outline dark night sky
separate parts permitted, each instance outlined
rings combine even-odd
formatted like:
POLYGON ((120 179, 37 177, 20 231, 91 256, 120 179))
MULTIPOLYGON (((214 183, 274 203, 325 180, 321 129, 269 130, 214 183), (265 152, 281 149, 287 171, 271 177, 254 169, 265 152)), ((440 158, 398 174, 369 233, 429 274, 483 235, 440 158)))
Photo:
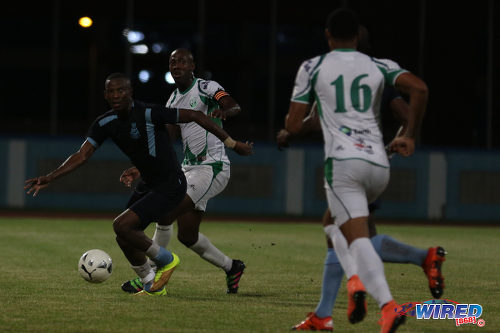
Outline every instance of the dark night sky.
MULTIPOLYGON (((204 36, 199 35, 200 1, 186 0, 181 2, 161 1, 133 1, 133 28, 146 32, 146 43, 161 42, 168 46, 165 53, 131 56, 131 70, 136 98, 159 103, 165 103, 173 87, 163 82, 163 74, 167 69, 168 54, 177 47, 188 47, 193 51, 200 67, 223 86, 240 102, 245 112, 227 123, 228 129, 256 141, 271 141, 271 134, 282 126, 297 68, 303 60, 328 51, 323 31, 328 12, 344 4, 358 12, 362 22, 370 32, 373 56, 393 59, 403 67, 422 77, 430 87, 430 99, 420 142, 426 146, 481 148, 486 146, 487 115, 488 1, 484 0, 464 4, 453 1, 382 0, 378 1, 308 1, 293 7, 288 1, 277 0, 276 83, 274 87, 274 109, 270 111, 270 65, 271 1, 207 1, 204 36), (153 79, 145 84, 138 81, 137 73, 141 68, 153 71, 153 79), (419 26, 424 17, 425 26, 419 26)), ((126 52, 128 45, 122 33, 127 21, 127 1, 60 1, 59 49, 58 60, 57 134, 83 137, 91 120, 107 109, 102 97, 103 80, 111 72, 126 72, 126 52), (79 27, 76 20, 83 15, 94 17, 94 26, 87 31, 79 27)), ((1 135, 50 134, 51 84, 53 1, 12 3, 0 13, 0 26, 6 39, 1 47, 2 93, 2 122, 0 129, 1 135)), ((493 128, 500 126, 499 101, 493 100, 493 128)), ((494 55, 498 53, 500 23, 494 22, 494 55)), ((493 61, 493 88, 498 87, 499 62, 493 61)), ((493 131, 493 148, 500 149, 500 133, 493 131)), ((498 13, 500 7, 495 3, 493 12, 498 13)))

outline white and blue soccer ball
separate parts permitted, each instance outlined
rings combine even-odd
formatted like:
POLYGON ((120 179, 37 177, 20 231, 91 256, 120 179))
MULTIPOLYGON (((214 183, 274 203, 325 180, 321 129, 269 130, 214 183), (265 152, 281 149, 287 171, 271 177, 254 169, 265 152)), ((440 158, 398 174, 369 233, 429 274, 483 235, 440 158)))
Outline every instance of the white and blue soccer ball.
POLYGON ((86 251, 81 257, 78 264, 78 271, 81 276, 87 281, 94 283, 99 283, 103 282, 109 278, 112 273, 112 260, 110 256, 105 252, 101 250, 97 249, 91 249, 93 250, 86 251))

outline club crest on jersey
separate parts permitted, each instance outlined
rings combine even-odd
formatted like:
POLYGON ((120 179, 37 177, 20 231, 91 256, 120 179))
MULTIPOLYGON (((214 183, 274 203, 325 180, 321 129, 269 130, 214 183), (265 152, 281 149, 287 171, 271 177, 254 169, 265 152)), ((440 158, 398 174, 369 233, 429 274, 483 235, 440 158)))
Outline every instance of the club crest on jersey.
POLYGON ((130 136, 132 139, 136 139, 140 138, 140 133, 137 128, 136 125, 136 123, 132 123, 131 126, 130 132, 130 136))
POLYGON ((201 81, 200 84, 205 91, 208 87, 209 83, 209 82, 210 81, 203 80, 205 81, 201 81))
POLYGON ((191 108, 195 108, 196 107, 198 103, 196 98, 194 97, 190 99, 189 104, 191 108))

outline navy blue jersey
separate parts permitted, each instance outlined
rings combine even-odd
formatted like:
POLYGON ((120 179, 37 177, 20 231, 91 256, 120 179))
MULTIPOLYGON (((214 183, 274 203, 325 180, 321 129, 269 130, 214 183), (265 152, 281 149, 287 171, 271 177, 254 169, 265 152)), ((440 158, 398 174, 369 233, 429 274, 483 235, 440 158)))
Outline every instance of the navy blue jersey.
POLYGON ((184 177, 169 137, 165 124, 176 124, 178 120, 178 109, 168 108, 159 105, 146 103, 134 100, 132 110, 127 113, 121 113, 111 110, 98 117, 91 126, 87 134, 87 140, 97 149, 107 138, 111 138, 124 154, 128 156, 133 165, 140 171, 143 181, 152 188, 157 188, 157 185, 174 181, 179 182, 179 177, 184 177))

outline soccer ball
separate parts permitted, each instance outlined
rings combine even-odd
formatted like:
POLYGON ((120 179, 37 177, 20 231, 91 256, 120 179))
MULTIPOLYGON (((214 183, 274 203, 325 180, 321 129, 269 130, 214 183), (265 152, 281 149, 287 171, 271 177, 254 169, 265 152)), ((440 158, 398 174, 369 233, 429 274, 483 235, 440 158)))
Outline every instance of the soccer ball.
POLYGON ((103 282, 109 278, 112 272, 112 260, 110 256, 105 252, 101 250, 97 249, 93 249, 84 253, 79 260, 78 269, 79 274, 86 280, 92 283, 99 283, 103 282))

